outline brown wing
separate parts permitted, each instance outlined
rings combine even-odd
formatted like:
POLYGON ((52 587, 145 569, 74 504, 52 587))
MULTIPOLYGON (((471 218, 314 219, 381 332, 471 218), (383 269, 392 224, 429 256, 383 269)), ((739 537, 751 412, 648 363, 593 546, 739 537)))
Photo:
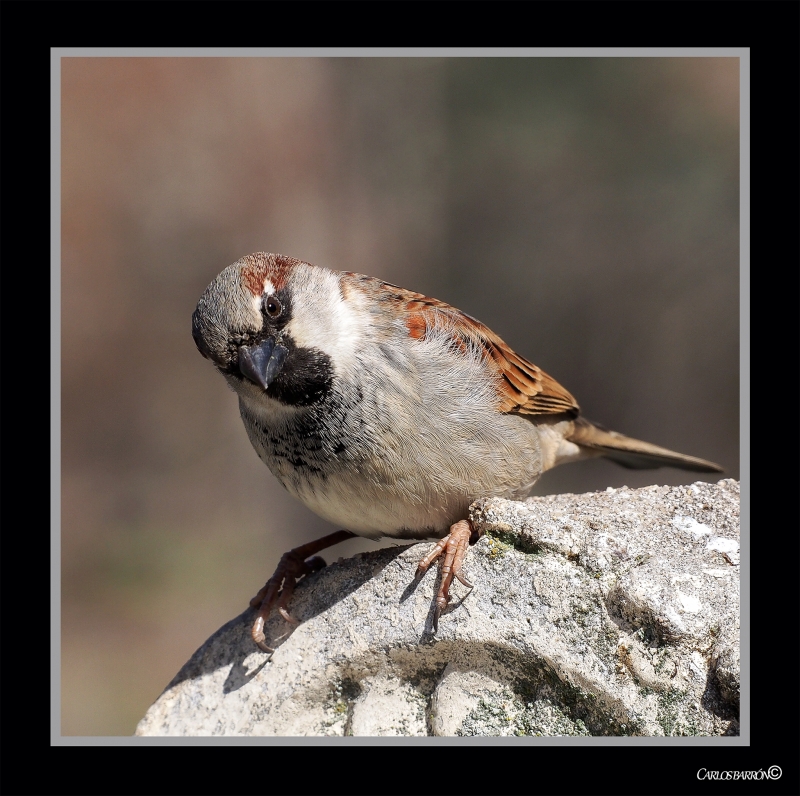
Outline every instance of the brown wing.
POLYGON ((443 302, 376 279, 358 274, 348 273, 348 277, 353 277, 379 301, 390 303, 393 308, 402 307, 410 337, 419 339, 443 320, 453 329, 453 347, 466 351, 469 344, 483 348, 489 361, 501 377, 498 383, 498 407, 500 412, 534 416, 565 414, 576 418, 580 410, 575 398, 555 380, 535 365, 516 353, 498 336, 482 323, 465 313, 443 302))

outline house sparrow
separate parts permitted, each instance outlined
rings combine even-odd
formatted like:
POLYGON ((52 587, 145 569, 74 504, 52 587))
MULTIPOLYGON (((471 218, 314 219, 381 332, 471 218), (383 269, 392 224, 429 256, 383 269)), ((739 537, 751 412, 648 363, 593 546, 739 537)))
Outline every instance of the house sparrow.
POLYGON ((274 607, 291 623, 287 608, 297 578, 326 565, 315 553, 355 535, 372 538, 441 539, 419 564, 417 578, 439 557, 442 576, 436 600, 434 627, 447 604, 453 577, 470 586, 461 568, 469 543, 477 538, 467 518, 470 502, 483 495, 523 500, 544 471, 565 462, 602 455, 627 468, 643 469, 670 466, 703 472, 721 472, 720 466, 615 433, 581 417, 574 397, 551 377, 517 353, 481 322, 445 303, 365 275, 330 270, 281 255, 258 252, 224 268, 203 293, 192 318, 192 333, 199 351, 215 365, 238 396, 242 420, 255 451, 286 489, 321 517, 346 529, 285 553, 274 575, 250 603, 258 611, 252 632, 255 643, 267 653, 263 624, 274 607))

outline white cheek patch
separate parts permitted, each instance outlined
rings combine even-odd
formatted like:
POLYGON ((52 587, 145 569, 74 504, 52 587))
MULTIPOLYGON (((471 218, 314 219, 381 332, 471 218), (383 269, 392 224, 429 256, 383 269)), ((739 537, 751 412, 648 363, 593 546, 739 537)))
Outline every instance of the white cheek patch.
POLYGON ((294 300, 292 304, 292 319, 287 325, 286 330, 299 347, 317 349, 329 355, 337 368, 347 368, 354 360, 358 341, 362 336, 363 316, 358 313, 358 308, 351 306, 343 299, 336 274, 319 269, 313 283, 307 282, 300 293, 302 300, 294 300))

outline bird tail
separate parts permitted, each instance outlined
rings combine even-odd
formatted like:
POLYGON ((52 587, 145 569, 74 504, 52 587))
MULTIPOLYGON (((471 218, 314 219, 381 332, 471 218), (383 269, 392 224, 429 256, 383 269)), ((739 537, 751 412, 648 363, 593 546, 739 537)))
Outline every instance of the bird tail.
POLYGON ((579 417, 574 420, 574 430, 567 439, 583 448, 609 459, 622 466, 631 469, 653 469, 665 466, 700 472, 723 472, 723 468, 712 462, 679 453, 642 441, 634 439, 604 428, 600 425, 579 417))

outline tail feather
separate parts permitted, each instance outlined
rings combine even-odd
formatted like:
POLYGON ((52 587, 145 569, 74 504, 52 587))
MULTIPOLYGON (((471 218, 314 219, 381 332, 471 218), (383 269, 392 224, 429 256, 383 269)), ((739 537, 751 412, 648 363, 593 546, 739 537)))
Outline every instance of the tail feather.
POLYGON ((723 472, 723 468, 709 461, 675 452, 649 443, 631 438, 607 429, 580 417, 574 420, 574 429, 568 439, 581 447, 592 450, 622 466, 631 469, 653 469, 665 466, 700 472, 723 472))

